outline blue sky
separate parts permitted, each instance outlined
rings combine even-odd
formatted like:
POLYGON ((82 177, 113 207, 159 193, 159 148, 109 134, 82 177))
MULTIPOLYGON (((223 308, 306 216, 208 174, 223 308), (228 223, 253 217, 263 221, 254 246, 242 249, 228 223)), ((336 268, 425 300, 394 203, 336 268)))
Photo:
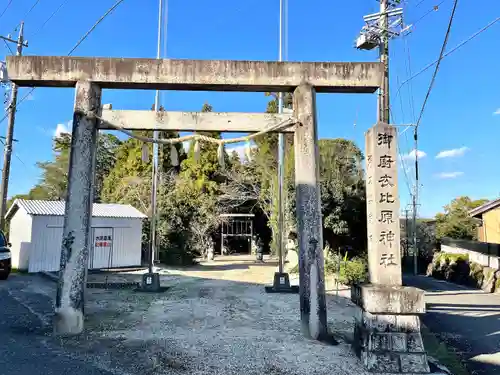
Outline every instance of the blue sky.
MULTIPOLYGON (((420 215, 431 217, 453 198, 461 195, 492 199, 500 196, 500 168, 498 162, 500 131, 500 109, 500 89, 499 58, 500 22, 443 61, 420 127, 420 215)), ((250 0, 243 2, 224 0, 170 0, 168 6, 167 58, 276 60, 278 56, 279 0, 250 0)), ((356 0, 345 2, 326 0, 299 1, 289 0, 287 59, 297 61, 373 61, 377 59, 377 51, 357 51, 352 43, 363 25, 362 16, 377 11, 378 3, 374 0, 356 0)), ((72 117, 74 89, 36 89, 31 97, 19 106, 14 137, 20 141, 15 144, 9 195, 26 192, 36 183, 39 173, 34 163, 52 158, 51 139, 58 125, 62 129, 72 117)), ((404 124, 414 121, 410 103, 418 116, 432 73, 433 68, 411 81, 411 92, 405 85, 397 96, 398 83, 407 79, 408 55, 405 51, 405 44, 409 47, 412 72, 416 72, 437 58, 442 43, 453 1, 447 0, 434 12, 417 23, 411 35, 391 42, 391 84, 393 123, 404 124)), ((125 0, 91 35, 75 52, 74 56, 156 57, 157 1, 125 0)), ((76 42, 112 4, 115 0, 88 0, 84 7, 78 0, 70 0, 40 32, 36 31, 60 4, 62 0, 41 0, 25 20, 25 32, 30 44, 25 50, 25 55, 66 55, 76 42)), ((355 141, 361 148, 364 144, 364 133, 376 120, 376 94, 320 94, 318 99, 319 133, 321 138, 343 137, 355 141)), ((264 112, 267 99, 262 93, 167 92, 161 95, 166 110, 199 110, 207 100, 217 111, 264 112)), ((451 48, 500 15, 500 1, 484 0, 479 7, 475 2, 461 0, 459 4, 448 46, 451 48)), ((115 109, 150 109, 154 99, 154 91, 106 91, 103 95, 103 103, 112 103, 115 109)), ((16 35, 14 29, 35 1, 14 1, 0 20, 0 33, 16 35)), ((418 6, 419 0, 407 0, 405 7, 406 23, 413 23, 440 1, 426 0, 418 6)), ((409 161, 406 178, 402 169, 398 172, 402 210, 409 202, 409 188, 414 182, 414 170, 409 161)), ((400 150, 403 158, 413 150, 411 130, 400 136, 400 150)), ((10 53, 4 44, 0 42, 1 58, 10 53)), ((0 133, 5 134, 6 121, 0 124, 0 133)), ((0 12, 8 2, 3 0, 0 6, 0 12)))

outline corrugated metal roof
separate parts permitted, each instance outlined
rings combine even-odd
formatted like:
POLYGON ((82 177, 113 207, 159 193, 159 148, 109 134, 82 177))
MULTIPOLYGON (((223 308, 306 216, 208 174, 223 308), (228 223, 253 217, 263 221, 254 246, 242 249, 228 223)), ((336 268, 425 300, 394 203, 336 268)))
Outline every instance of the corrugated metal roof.
MULTIPOLYGON (((65 210, 65 201, 52 201, 15 199, 13 206, 17 205, 25 210, 28 214, 32 215, 55 216, 64 216, 65 210)), ((131 205, 117 204, 109 204, 93 203, 93 217, 125 218, 146 218, 147 216, 132 206, 131 205)))

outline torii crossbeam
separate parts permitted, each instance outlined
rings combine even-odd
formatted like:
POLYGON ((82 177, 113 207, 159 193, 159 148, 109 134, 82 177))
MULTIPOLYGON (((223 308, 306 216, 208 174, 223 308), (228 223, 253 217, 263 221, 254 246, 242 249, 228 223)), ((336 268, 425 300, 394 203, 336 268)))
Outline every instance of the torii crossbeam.
MULTIPOLYGON (((92 200, 93 171, 95 167, 96 139, 99 124, 96 116, 101 114, 101 89, 193 90, 216 91, 293 92, 295 125, 294 132, 298 240, 299 244, 300 304, 302 326, 304 334, 315 339, 324 339, 327 333, 321 206, 319 184, 316 103, 316 92, 337 93, 374 93, 381 85, 384 67, 379 63, 291 62, 190 60, 77 57, 25 56, 7 56, 7 70, 9 79, 21 87, 76 87, 72 135, 72 144, 61 256, 61 267, 56 304, 54 330, 55 334, 79 334, 83 329, 84 295, 92 200)), ((242 131, 249 132, 262 130, 263 126, 254 120, 248 121, 242 131)), ((224 127, 224 121, 220 121, 219 131, 234 130, 234 125, 224 127)), ((202 117, 203 121, 213 120, 213 117, 202 117)))

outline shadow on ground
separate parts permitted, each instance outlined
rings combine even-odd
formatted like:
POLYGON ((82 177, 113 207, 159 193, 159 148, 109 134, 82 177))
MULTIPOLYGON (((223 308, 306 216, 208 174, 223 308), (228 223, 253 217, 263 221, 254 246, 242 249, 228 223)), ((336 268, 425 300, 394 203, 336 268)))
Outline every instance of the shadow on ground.
POLYGON ((500 375, 500 296, 464 287, 422 276, 406 276, 405 285, 414 286, 426 291, 427 312, 423 317, 423 323, 442 340, 455 349, 460 356, 465 360, 468 368, 476 375, 500 375))
MULTIPOLYGON (((354 374, 367 375, 350 347, 353 327, 353 306, 349 299, 343 296, 327 295, 328 321, 332 335, 340 342, 337 346, 305 339, 300 328, 299 295, 265 294, 264 285, 236 281, 174 275, 168 275, 161 283, 171 287, 166 293, 160 295, 137 293, 130 290, 87 290, 85 331, 79 336, 67 338, 56 338, 41 332, 26 333, 34 336, 43 335, 45 341, 58 346, 63 350, 89 359, 107 369, 121 369, 118 373, 171 374, 244 374, 249 375, 265 373, 269 375, 295 374, 340 375, 354 374)), ((140 278, 140 275, 126 275, 129 279, 140 278)), ((49 301, 49 295, 39 295, 49 301)), ((41 282, 33 279, 33 283, 41 282)))

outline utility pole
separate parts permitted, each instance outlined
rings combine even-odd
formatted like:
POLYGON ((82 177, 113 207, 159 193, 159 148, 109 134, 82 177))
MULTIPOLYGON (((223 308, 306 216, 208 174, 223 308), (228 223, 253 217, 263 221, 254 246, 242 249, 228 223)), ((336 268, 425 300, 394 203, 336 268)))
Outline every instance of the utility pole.
POLYGON ((409 242, 409 218, 408 209, 405 209, 405 229, 406 247, 406 251, 407 253, 409 242))
MULTIPOLYGON (((284 261, 283 257, 284 251, 283 247, 284 243, 284 219, 283 210, 284 206, 283 202, 284 178, 284 154, 285 150, 284 139, 284 135, 280 132, 278 135, 278 188, 278 220, 279 242, 278 246, 279 266, 279 274, 283 273, 283 268, 284 261)), ((279 45, 279 62, 283 61, 283 0, 280 0, 279 45)), ((278 98, 278 113, 283 114, 283 93, 280 91, 278 98)))
POLYGON ((380 9, 379 13, 370 14, 363 17, 365 23, 355 43, 355 48, 363 50, 371 50, 379 47, 379 53, 380 61, 383 65, 384 69, 383 81, 378 92, 378 106, 377 121, 389 124, 390 120, 389 81, 389 43, 390 39, 401 35, 407 28, 403 28, 403 9, 394 7, 399 3, 393 0, 379 0, 380 4, 380 9))
POLYGON ((379 111, 378 118, 378 122, 390 123, 389 102, 389 43, 388 20, 388 0, 380 0, 380 18, 379 22, 380 36, 380 44, 379 48, 380 62, 383 64, 384 70, 382 85, 379 90, 378 99, 378 107, 379 111))
MULTIPOLYGON (((266 286, 264 290, 268 293, 298 293, 300 289, 296 286, 291 286, 288 273, 284 272, 284 198, 284 194, 285 184, 284 180, 285 172, 285 147, 284 134, 280 132, 278 135, 278 194, 277 198, 278 214, 278 272, 275 272, 272 286, 266 286)), ((284 19, 284 2, 289 0, 279 0, 280 9, 279 22, 279 62, 283 61, 283 39, 284 19)), ((282 115, 284 107, 283 96, 283 92, 278 92, 278 113, 282 115)))
MULTIPOLYGON (((3 232, 5 229, 5 218, 7 202, 8 187, 9 181, 13 139, 16 109, 17 102, 18 88, 16 84, 12 82, 11 97, 8 107, 8 123, 5 143, 4 152, 4 159, 2 173, 2 179, 0 187, 0 194, 1 198, 0 203, 0 228, 3 232)), ((0 36, 6 42, 16 43, 17 45, 16 55, 21 57, 23 48, 28 46, 28 43, 24 41, 24 22, 21 23, 17 41, 13 40, 8 37, 0 36)))
MULTIPOLYGON (((154 257, 157 252, 157 238, 156 234, 157 214, 157 194, 158 184, 159 154, 159 147, 157 142, 153 142, 153 160, 152 171, 151 194, 151 207, 150 230, 150 246, 151 244, 148 266, 148 273, 144 274, 142 281, 142 287, 144 291, 153 292, 158 292, 162 290, 160 283, 159 273, 155 273, 153 268, 154 264, 154 257)), ((163 14, 163 0, 159 0, 158 20, 157 43, 157 59, 161 59, 161 45, 163 14)), ((160 91, 156 89, 154 109, 157 113, 160 109, 160 91)), ((153 130, 153 139, 158 142, 159 139, 159 130, 153 130)))
MULTIPOLYGON (((157 203, 157 198, 159 157, 159 148, 158 143, 154 142, 153 145, 153 155, 152 178, 152 182, 151 203, 152 207, 151 214, 151 233, 150 237, 151 241, 151 252, 149 262, 149 273, 153 273, 154 256, 156 253, 156 247, 157 243, 156 236, 157 203)), ((161 37, 162 25, 163 1, 159 0, 157 44, 157 54, 156 58, 160 60, 161 54, 161 37)), ((156 89, 155 96, 155 111, 159 112, 160 91, 156 89)), ((159 133, 156 129, 153 133, 153 137, 156 142, 159 138, 159 133)))
POLYGON ((417 209, 418 203, 419 183, 418 160, 418 135, 417 137, 418 126, 415 126, 414 131, 414 139, 415 161, 415 181, 414 192, 412 196, 413 216, 413 248, 414 270, 414 275, 418 275, 418 258, 417 219, 417 209))

